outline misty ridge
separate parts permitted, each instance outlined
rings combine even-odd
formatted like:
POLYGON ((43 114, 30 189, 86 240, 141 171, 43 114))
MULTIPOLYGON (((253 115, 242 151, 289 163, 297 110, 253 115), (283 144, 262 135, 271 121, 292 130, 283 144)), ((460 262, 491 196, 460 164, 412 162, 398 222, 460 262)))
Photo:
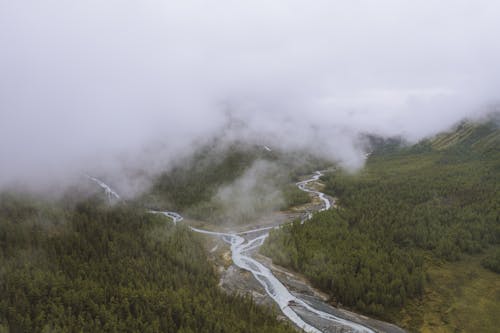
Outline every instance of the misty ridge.
MULTIPOLYGON (((288 153, 304 151, 352 170, 361 169, 367 152, 366 135, 403 138, 409 142, 416 142, 446 129, 465 118, 478 119, 498 108, 498 96, 500 47, 497 38, 499 5, 490 1, 444 1, 432 5, 395 1, 343 3, 291 1, 238 3, 227 1, 212 3, 189 1, 178 3, 142 2, 90 1, 75 3, 56 1, 49 3, 0 1, 0 189, 20 189, 59 196, 88 174, 105 179, 125 198, 138 198, 148 192, 162 173, 176 168, 214 138, 220 138, 223 146, 239 141, 288 153)), ((280 168, 271 162, 256 162, 232 183, 222 185, 212 199, 222 205, 254 192, 265 192, 272 207, 279 206, 281 201, 272 182, 260 180, 280 168)))
MULTIPOLYGON (((303 193, 290 183, 298 180, 298 176, 311 172, 318 166, 329 166, 332 162, 320 159, 307 152, 299 151, 293 153, 270 149, 260 145, 237 141, 231 141, 226 137, 218 137, 204 145, 191 155, 175 162, 171 168, 165 170, 152 180, 152 185, 142 194, 131 199, 152 210, 162 210, 167 209, 181 212, 185 217, 220 225, 242 225, 283 208, 287 208, 293 203, 304 198, 296 193, 303 193)), ((310 198, 305 194, 305 202, 310 198)))

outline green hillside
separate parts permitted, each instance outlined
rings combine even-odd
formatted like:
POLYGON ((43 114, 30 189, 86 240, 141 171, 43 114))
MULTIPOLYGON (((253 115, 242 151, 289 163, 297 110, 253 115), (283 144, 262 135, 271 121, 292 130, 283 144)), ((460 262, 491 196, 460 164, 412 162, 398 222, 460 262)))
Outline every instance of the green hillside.
POLYGON ((495 121, 491 121, 480 124, 468 122, 463 122, 453 131, 439 135, 431 140, 430 141, 433 149, 441 151, 458 147, 468 147, 477 152, 493 152, 497 149, 500 142, 500 131, 498 131, 498 126, 495 121))
MULTIPOLYGON (((304 193, 289 184, 300 175, 311 172, 319 166, 325 166, 329 164, 304 152, 297 152, 293 153, 276 151, 268 151, 261 146, 252 145, 236 142, 226 143, 216 140, 200 148, 191 156, 177 162, 173 168, 163 173, 155 179, 152 189, 138 200, 148 208, 173 210, 181 213, 187 217, 203 220, 215 224, 229 223, 234 224, 243 224, 256 219, 258 213, 286 208, 292 205, 307 202, 310 198, 304 193), (235 211, 238 207, 233 206, 225 207, 224 199, 217 196, 218 191, 233 184, 237 180, 246 175, 249 182, 256 183, 241 193, 234 193, 248 199, 245 205, 252 206, 248 211, 236 216, 227 217, 228 209, 235 211), (269 196, 274 190, 276 194, 272 200, 249 202, 256 198, 269 196)), ((243 188, 245 184, 237 184, 234 186, 243 188)))
MULTIPOLYGON (((453 319, 453 298, 434 282, 440 280, 439 269, 441 263, 450 263, 445 266, 451 286, 455 286, 455 296, 463 288, 468 290, 468 300, 483 304, 493 304, 500 309, 500 291, 498 282, 500 275, 487 273, 487 269, 495 270, 500 240, 500 130, 494 121, 479 124, 463 123, 454 130, 412 146, 404 146, 394 140, 376 147, 363 170, 356 174, 339 171, 324 177, 327 193, 338 198, 339 210, 316 214, 312 220, 302 225, 298 223, 271 233, 262 251, 276 262, 305 273, 315 285, 329 293, 334 301, 363 312, 399 322, 412 330, 419 331, 426 325, 425 311, 434 312, 441 324, 453 319), (467 278, 459 275, 465 271, 460 263, 470 256, 474 271, 489 284, 490 293, 470 291, 467 278), (424 302, 416 308, 415 301, 424 302), (425 301, 432 294, 432 302, 425 301)), ((494 331, 493 318, 485 318, 481 322, 491 326, 476 326, 476 331, 494 331)), ((492 311, 482 311, 483 316, 491 316, 492 311)), ((459 331, 465 328, 457 324, 455 328, 459 331)), ((468 311, 476 316, 478 311, 468 311)))

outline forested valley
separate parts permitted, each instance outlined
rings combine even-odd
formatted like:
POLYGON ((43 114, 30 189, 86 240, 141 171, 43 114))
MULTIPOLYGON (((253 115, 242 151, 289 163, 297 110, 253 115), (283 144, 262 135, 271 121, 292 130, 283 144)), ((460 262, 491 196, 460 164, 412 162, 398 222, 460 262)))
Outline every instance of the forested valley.
MULTIPOLYGON (((299 221, 272 232, 260 251, 276 263, 304 273, 314 285, 329 293, 334 304, 341 304, 381 318, 398 320, 397 314, 409 301, 421 299, 429 283, 428 267, 441 262, 458 262, 468 256, 482 256, 482 266, 498 273, 500 260, 500 131, 495 120, 480 124, 462 123, 455 130, 410 146, 401 144, 398 140, 384 140, 377 142, 363 169, 355 173, 339 170, 322 177, 326 193, 337 198, 338 209, 318 213, 303 225, 299 221)), ((409 327, 414 331, 418 326, 409 327)))
POLYGON ((209 222, 214 225, 229 224, 244 224, 256 219, 259 215, 305 203, 310 200, 308 195, 298 189, 292 183, 300 176, 331 164, 306 152, 292 152, 268 151, 262 146, 252 145, 239 142, 222 142, 217 138, 198 149, 193 155, 178 161, 174 167, 160 174, 154 181, 152 189, 139 198, 138 202, 152 209, 167 209, 179 212, 184 216, 209 222), (240 206, 248 206, 249 210, 238 215, 234 214, 227 216, 228 211, 237 211, 237 202, 226 206, 224 200, 218 195, 221 189, 230 187, 239 179, 245 179, 241 184, 235 184, 235 188, 244 188, 241 192, 237 190, 232 192, 234 197, 242 196, 243 201, 240 206))
POLYGON ((143 207, 135 207, 131 204, 120 204, 110 207, 101 198, 91 198, 77 202, 51 202, 27 195, 5 193, 0 196, 0 332, 289 332, 294 330, 290 326, 277 320, 273 312, 258 306, 248 297, 227 294, 218 287, 218 277, 207 257, 199 237, 181 224, 175 225, 166 217, 147 213, 143 207))
MULTIPOLYGON (((276 319, 276 313, 257 305, 247 296, 226 294, 218 285, 219 279, 208 257, 200 236, 192 232, 183 224, 176 225, 164 216, 147 213, 149 209, 171 209, 218 225, 225 209, 213 198, 219 188, 231 184, 256 164, 264 163, 265 179, 259 179, 260 184, 269 180, 282 199, 273 209, 285 208, 310 201, 309 197, 289 182, 300 175, 312 171, 321 161, 309 156, 268 151, 260 147, 240 143, 222 144, 216 141, 200 149, 193 155, 182 160, 173 168, 165 171, 154 182, 151 190, 137 198, 110 205, 95 183, 90 185, 92 195, 78 185, 71 188, 62 199, 52 200, 25 193, 13 191, 0 193, 0 332, 64 332, 68 331, 141 332, 288 332, 293 330, 290 325, 276 319)), ((241 218, 241 224, 255 216, 241 218)))
MULTIPOLYGON (((143 332, 292 332, 291 326, 276 319, 276 314, 255 304, 251 298, 224 293, 218 286, 219 279, 204 249, 201 237, 182 224, 176 225, 163 216, 147 213, 148 209, 171 210, 215 224, 226 224, 226 208, 218 196, 220 190, 250 175, 257 185, 251 196, 259 198, 260 184, 273 184, 261 192, 278 191, 281 199, 270 206, 253 204, 255 210, 230 221, 235 224, 248 222, 267 209, 284 209, 310 201, 310 197, 292 184, 302 176, 330 165, 326 162, 301 152, 293 153, 271 152, 261 147, 235 143, 221 147, 214 142, 155 178, 152 189, 137 199, 110 205, 99 194, 85 198, 69 193, 60 200, 49 200, 22 193, 8 192, 0 194, 0 332, 64 332, 68 331, 143 332)), ((322 177, 324 192, 337 199, 337 208, 315 214, 307 223, 294 222, 271 232, 261 251, 276 263, 303 273, 315 286, 329 293, 331 303, 396 322, 401 318, 400 313, 426 297, 436 276, 429 273, 438 265, 458 263, 477 257, 480 267, 499 279, 500 263, 500 132, 494 121, 483 124, 463 123, 453 131, 413 145, 406 145, 397 140, 372 139, 373 149, 364 169, 356 173, 339 169, 322 177)), ((418 330, 420 322, 401 324, 411 330, 418 330)))

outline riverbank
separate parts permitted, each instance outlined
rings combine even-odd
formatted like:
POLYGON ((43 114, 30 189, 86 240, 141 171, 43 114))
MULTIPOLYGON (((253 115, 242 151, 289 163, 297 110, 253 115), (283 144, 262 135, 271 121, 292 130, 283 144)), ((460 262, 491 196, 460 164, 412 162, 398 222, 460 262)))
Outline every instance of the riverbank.
MULTIPOLYGON (((298 274, 272 264, 271 260, 257 253, 260 246, 259 241, 265 239, 271 227, 286 223, 298 218, 306 222, 311 213, 331 207, 333 200, 317 190, 322 185, 317 182, 321 174, 317 172, 313 176, 298 183, 299 188, 311 194, 312 198, 311 203, 289 212, 274 213, 258 221, 252 225, 253 230, 246 232, 239 231, 239 240, 231 239, 231 253, 221 240, 212 241, 210 245, 213 260, 218 268, 221 277, 220 285, 225 291, 251 295, 256 302, 282 311, 294 324, 302 323, 306 330, 312 332, 384 332, 397 333, 405 331, 396 326, 376 320, 342 309, 333 307, 326 302, 328 297, 311 287, 309 282, 298 274), (236 254, 237 266, 241 267, 242 262, 247 271, 239 269, 227 259, 230 257, 235 258, 235 248, 241 251, 236 254), (244 253, 244 257, 240 257, 244 253)), ((221 232, 220 236, 225 237, 221 232)))

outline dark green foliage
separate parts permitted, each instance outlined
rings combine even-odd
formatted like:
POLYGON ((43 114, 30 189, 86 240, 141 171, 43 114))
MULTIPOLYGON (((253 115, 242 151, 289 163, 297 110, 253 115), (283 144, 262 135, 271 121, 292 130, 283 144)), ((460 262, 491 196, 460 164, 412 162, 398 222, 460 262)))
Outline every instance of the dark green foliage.
POLYGON ((492 255, 488 256, 481 262, 482 266, 492 271, 500 274, 500 249, 497 249, 492 255))
MULTIPOLYGON (((403 305, 407 299, 421 294, 424 282, 424 258, 453 261, 460 260, 462 254, 479 254, 487 247, 500 245, 500 131, 493 123, 478 125, 463 124, 454 132, 409 147, 401 146, 397 141, 390 141, 385 149, 381 143, 370 157, 364 170, 355 175, 340 171, 323 177, 327 193, 338 198, 339 211, 320 213, 303 225, 297 223, 272 233, 262 250, 278 263, 302 271, 319 287, 327 291, 340 302, 372 314, 381 315, 389 309, 403 305)), ((489 268, 497 267, 498 256, 485 259, 484 265, 489 268)))
POLYGON ((280 230, 271 232, 268 240, 262 248, 263 253, 273 258, 273 262, 305 273, 316 286, 331 293, 333 301, 337 301, 345 305, 354 306, 363 311, 382 316, 385 307, 401 306, 407 298, 422 294, 425 276, 422 267, 423 258, 413 251, 403 250, 392 244, 385 244, 377 241, 355 227, 350 227, 347 221, 334 211, 327 211, 313 215, 313 219, 304 224, 297 222, 284 227, 280 230))
POLYGON ((168 172, 162 174, 157 180, 152 193, 163 201, 169 204, 172 210, 182 211, 197 204, 210 201, 218 187, 224 184, 230 183, 243 174, 244 171, 262 154, 254 148, 240 145, 235 145, 221 150, 215 147, 206 147, 197 153, 192 157, 168 172))
MULTIPOLYGON (((216 195, 221 188, 232 184, 259 163, 265 161, 266 167, 258 173, 257 182, 269 191, 282 190, 284 202, 281 208, 285 209, 293 205, 307 202, 309 197, 289 184, 292 180, 296 180, 298 176, 315 170, 319 167, 326 167, 327 163, 306 153, 287 153, 276 151, 269 152, 260 146, 239 143, 225 144, 216 140, 210 144, 205 146, 188 158, 178 162, 177 166, 159 176, 155 181, 152 190, 141 198, 141 202, 148 207, 155 209, 167 208, 181 213, 187 217, 201 220, 216 224, 222 224, 226 222, 234 224, 242 224, 257 218, 256 214, 246 214, 237 217, 233 216, 228 220, 227 216, 233 214, 234 206, 228 214, 227 208, 216 195)), ((249 197, 266 197, 271 193, 243 193, 249 197)), ((262 212, 266 211, 261 207, 253 207, 255 211, 262 212)), ((272 209, 280 208, 278 205, 272 209)))
POLYGON ((305 192, 298 189, 296 185, 287 185, 289 186, 284 186, 283 190, 284 204, 282 208, 282 209, 286 209, 290 207, 296 206, 308 203, 311 199, 309 195, 305 192))
POLYGON ((273 315, 253 303, 249 298, 227 295, 218 288, 216 275, 208 261, 198 237, 183 226, 175 226, 164 217, 144 213, 140 210, 122 206, 111 208, 96 208, 96 202, 85 202, 68 211, 52 205, 25 202, 5 195, 0 202, 0 329, 7 328, 12 332, 239 332, 286 332, 292 329, 277 322, 273 315))

